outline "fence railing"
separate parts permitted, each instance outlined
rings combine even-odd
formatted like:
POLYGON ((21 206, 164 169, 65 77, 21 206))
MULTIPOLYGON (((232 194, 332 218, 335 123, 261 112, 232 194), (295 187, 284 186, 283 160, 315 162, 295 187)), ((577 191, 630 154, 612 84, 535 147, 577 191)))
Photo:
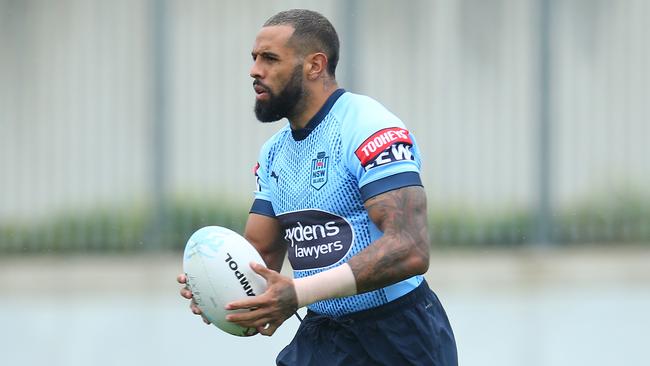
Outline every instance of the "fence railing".
MULTIPOLYGON (((423 153, 423 178, 428 194, 433 245, 450 246, 526 245, 542 241, 557 243, 650 243, 650 110, 649 29, 650 9, 644 1, 590 2, 538 0, 516 1, 412 1, 407 4, 368 1, 326 2, 313 0, 300 5, 324 12, 338 29, 343 49, 337 75, 342 88, 374 97, 400 117, 415 134, 423 153)), ((275 12, 293 6, 289 1, 236 2, 151 0, 85 1, 0 1, 0 252, 121 251, 180 248, 193 230, 205 225, 222 225, 242 230, 255 185, 250 170, 255 163, 260 145, 284 123, 261 125, 253 119, 249 48, 262 22, 275 12)))

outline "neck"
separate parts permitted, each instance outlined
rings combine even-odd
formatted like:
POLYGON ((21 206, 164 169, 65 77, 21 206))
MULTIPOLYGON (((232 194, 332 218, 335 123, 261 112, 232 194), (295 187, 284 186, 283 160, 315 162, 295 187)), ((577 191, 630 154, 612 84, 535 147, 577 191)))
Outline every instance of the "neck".
POLYGON ((338 85, 335 80, 330 81, 328 80, 320 83, 310 88, 308 87, 304 96, 304 100, 300 102, 304 104, 295 115, 288 118, 290 125, 293 130, 303 129, 322 107, 333 92, 338 89, 338 85))

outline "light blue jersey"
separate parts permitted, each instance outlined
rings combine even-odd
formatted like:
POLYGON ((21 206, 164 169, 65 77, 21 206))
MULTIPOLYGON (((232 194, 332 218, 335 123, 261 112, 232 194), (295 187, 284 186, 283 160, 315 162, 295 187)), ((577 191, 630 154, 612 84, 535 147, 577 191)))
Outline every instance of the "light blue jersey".
MULTIPOLYGON (((343 264, 383 235, 370 219, 364 207, 364 201, 379 194, 402 187, 420 185, 420 156, 415 140, 401 121, 378 102, 368 97, 354 94, 339 89, 331 95, 325 104, 303 130, 292 131, 288 124, 267 141, 261 150, 256 171, 257 187, 252 212, 277 218, 281 224, 290 262, 297 279, 343 264)), ((382 305, 415 289, 422 281, 422 276, 416 276, 395 284, 370 292, 349 297, 324 300, 312 304, 308 307, 317 313, 338 316, 382 305)))

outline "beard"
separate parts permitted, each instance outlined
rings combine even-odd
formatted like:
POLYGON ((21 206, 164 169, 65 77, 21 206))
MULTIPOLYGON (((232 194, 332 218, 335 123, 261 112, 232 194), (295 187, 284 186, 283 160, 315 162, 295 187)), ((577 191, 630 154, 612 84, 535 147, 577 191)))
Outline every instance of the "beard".
POLYGON ((276 95, 270 88, 266 88, 270 98, 266 101, 256 100, 254 109, 256 117, 259 121, 264 123, 277 121, 283 118, 290 118, 294 116, 302 103, 305 92, 303 85, 302 69, 302 65, 298 65, 294 70, 289 80, 283 89, 276 95))

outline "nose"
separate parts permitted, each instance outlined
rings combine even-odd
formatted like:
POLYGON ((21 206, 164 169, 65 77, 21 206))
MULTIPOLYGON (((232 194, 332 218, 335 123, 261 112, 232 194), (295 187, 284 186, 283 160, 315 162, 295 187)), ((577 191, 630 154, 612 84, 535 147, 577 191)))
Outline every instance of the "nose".
POLYGON ((262 77, 262 70, 257 59, 253 63, 249 72, 249 74, 252 78, 257 79, 261 79, 262 77))

